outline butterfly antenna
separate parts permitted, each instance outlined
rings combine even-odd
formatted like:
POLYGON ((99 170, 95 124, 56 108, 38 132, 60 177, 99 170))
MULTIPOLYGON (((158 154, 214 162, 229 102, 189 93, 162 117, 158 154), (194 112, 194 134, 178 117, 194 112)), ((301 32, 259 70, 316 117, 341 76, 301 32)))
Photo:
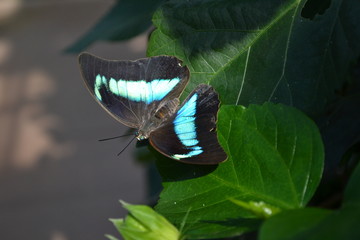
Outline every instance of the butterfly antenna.
POLYGON ((133 133, 129 134, 127 134, 113 137, 102 139, 97 140, 100 141, 104 141, 111 140, 123 137, 128 136, 132 136, 135 134, 133 133))
POLYGON ((136 137, 136 134, 130 141, 117 155, 118 156, 123 152, 124 152, 127 147, 131 144, 136 137))

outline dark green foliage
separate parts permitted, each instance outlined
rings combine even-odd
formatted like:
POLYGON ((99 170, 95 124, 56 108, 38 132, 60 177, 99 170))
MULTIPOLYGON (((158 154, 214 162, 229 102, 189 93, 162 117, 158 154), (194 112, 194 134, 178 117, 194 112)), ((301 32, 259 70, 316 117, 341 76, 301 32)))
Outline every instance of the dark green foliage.
POLYGON ((206 173, 204 166, 195 166, 182 164, 166 159, 159 160, 158 167, 163 177, 164 189, 160 196, 160 200, 155 209, 165 216, 173 223, 180 224, 184 217, 188 213, 186 224, 184 229, 186 234, 191 238, 204 237, 208 238, 221 237, 238 234, 245 231, 254 230, 259 226, 261 212, 277 209, 293 209, 305 206, 312 196, 317 187, 321 177, 323 162, 323 148, 320 136, 315 125, 299 111, 292 108, 268 103, 261 106, 251 105, 248 109, 238 106, 223 106, 219 114, 218 129, 218 134, 220 142, 229 156, 227 162, 221 164, 216 168, 207 166, 206 173), (245 203, 253 202, 267 204, 262 208, 252 210, 233 204, 232 199, 240 200, 245 203))
POLYGON ((313 115, 317 115, 329 100, 334 98, 334 91, 342 86, 346 80, 345 76, 360 47, 356 40, 360 39, 357 12, 349 1, 334 1, 323 15, 315 16, 314 22, 300 16, 305 1, 284 0, 254 1, 214 1, 170 1, 156 12, 153 19, 156 28, 151 37, 148 49, 149 56, 165 54, 177 56, 185 61, 192 73, 191 83, 188 87, 188 91, 198 84, 205 82, 211 84, 219 91, 223 104, 237 104, 262 103, 266 101, 279 102, 294 106, 313 115))
POLYGON ((137 1, 129 0, 118 0, 109 12, 92 28, 75 43, 66 49, 65 51, 69 53, 79 53, 96 41, 101 40, 115 41, 126 40, 136 36, 147 30, 151 25, 151 18, 153 13, 164 0, 135 0, 137 1))
POLYGON ((177 227, 183 226, 182 233, 193 239, 227 237, 255 230, 260 230, 259 239, 359 239, 360 235, 357 225, 360 218, 360 166, 353 170, 359 160, 360 132, 360 65, 358 61, 360 53, 360 2, 356 0, 309 1, 303 0, 176 0, 153 4, 147 3, 135 11, 136 2, 120 1, 105 19, 129 19, 130 14, 134 19, 115 29, 108 21, 102 21, 81 44, 70 49, 80 50, 97 39, 120 40, 134 36, 148 27, 149 17, 154 11, 153 20, 156 29, 151 35, 147 52, 149 56, 170 55, 180 58, 190 69, 191 77, 182 99, 186 97, 199 83, 211 84, 219 94, 223 105, 219 113, 218 136, 220 142, 229 156, 228 161, 218 166, 195 166, 182 164, 166 158, 156 152, 158 170, 162 176, 164 189, 155 210, 162 214, 177 227), (349 174, 354 172, 346 190, 344 199, 340 201, 342 192, 349 174), (330 205, 331 210, 317 208, 329 205, 327 199, 339 199, 330 205), (129 5, 125 14, 121 4, 129 5), (325 171, 320 184, 323 166, 325 171), (312 207, 308 206, 310 199, 312 207))
POLYGON ((346 239, 350 240, 355 239, 360 239, 360 230, 358 226, 358 221, 360 218, 360 164, 354 172, 348 184, 342 205, 340 209, 332 211, 321 209, 316 209, 308 208, 289 211, 285 211, 270 219, 261 227, 260 240, 313 240, 324 239, 331 240, 346 239))

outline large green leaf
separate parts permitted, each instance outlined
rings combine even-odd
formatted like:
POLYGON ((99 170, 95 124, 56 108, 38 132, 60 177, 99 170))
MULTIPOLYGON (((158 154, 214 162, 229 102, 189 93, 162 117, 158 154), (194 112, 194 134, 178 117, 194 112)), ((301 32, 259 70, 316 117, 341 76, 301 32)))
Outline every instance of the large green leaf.
POLYGON ((303 209, 284 212, 271 218, 265 222, 261 229, 260 236, 260 240, 301 240, 305 239, 310 240, 316 240, 320 239, 335 240, 341 239, 346 240, 360 239, 359 218, 360 220, 360 165, 358 165, 348 185, 346 190, 342 207, 338 210, 332 212, 321 209, 303 209))
POLYGON ((333 98, 335 89, 339 88, 344 82, 351 61, 359 54, 360 28, 360 2, 356 0, 332 0, 329 8, 321 15, 315 15, 312 20, 300 16, 306 0, 257 0, 249 1, 227 0, 220 1, 214 0, 194 0, 192 1, 170 1, 163 5, 154 15, 153 21, 157 29, 151 36, 147 54, 151 56, 164 54, 177 56, 189 66, 192 75, 190 84, 186 90, 188 94, 198 83, 208 83, 214 86, 220 94, 221 99, 224 104, 240 104, 246 106, 250 103, 262 103, 266 101, 280 102, 285 104, 294 106, 310 114, 319 114, 328 100, 333 98))
POLYGON ((163 179, 164 188, 156 209, 173 223, 180 224, 188 212, 185 228, 185 232, 191 238, 213 238, 239 234, 256 228, 260 222, 259 216, 265 216, 269 209, 292 209, 302 207, 307 203, 312 196, 320 180, 323 166, 323 147, 319 133, 314 123, 301 113, 293 108, 267 103, 262 106, 250 105, 247 109, 240 106, 223 106, 219 112, 218 131, 219 140, 229 157, 227 161, 217 166, 197 166, 182 164, 162 157, 158 162, 158 167, 163 179))
POLYGON ((117 41, 129 39, 143 32, 149 28, 151 24, 151 17, 153 13, 164 0, 150 0, 152 1, 144 0, 119 0, 103 18, 92 28, 75 43, 66 49, 65 51, 71 53, 79 53, 96 41, 101 40, 108 40, 117 41))

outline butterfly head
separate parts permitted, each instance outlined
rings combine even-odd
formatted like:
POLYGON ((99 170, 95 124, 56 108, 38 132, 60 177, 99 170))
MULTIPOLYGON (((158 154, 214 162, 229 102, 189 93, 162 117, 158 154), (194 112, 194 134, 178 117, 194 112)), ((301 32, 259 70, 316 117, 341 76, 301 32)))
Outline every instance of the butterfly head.
POLYGON ((139 130, 135 132, 135 134, 138 141, 141 141, 149 138, 149 136, 146 132, 139 130))

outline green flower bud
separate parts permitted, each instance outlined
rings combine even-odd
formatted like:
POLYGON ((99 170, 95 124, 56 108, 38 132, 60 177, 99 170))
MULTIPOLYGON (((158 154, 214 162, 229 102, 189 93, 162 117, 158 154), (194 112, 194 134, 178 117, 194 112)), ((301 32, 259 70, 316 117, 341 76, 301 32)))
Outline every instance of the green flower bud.
MULTIPOLYGON (((124 208, 128 210, 129 212, 128 216, 124 219, 110 219, 118 230, 122 236, 126 240, 180 240, 180 232, 169 222, 161 215, 156 212, 151 208, 147 206, 143 205, 133 205, 120 201, 124 208)), ((106 236, 110 239, 113 240, 117 238, 111 236, 106 236)))

